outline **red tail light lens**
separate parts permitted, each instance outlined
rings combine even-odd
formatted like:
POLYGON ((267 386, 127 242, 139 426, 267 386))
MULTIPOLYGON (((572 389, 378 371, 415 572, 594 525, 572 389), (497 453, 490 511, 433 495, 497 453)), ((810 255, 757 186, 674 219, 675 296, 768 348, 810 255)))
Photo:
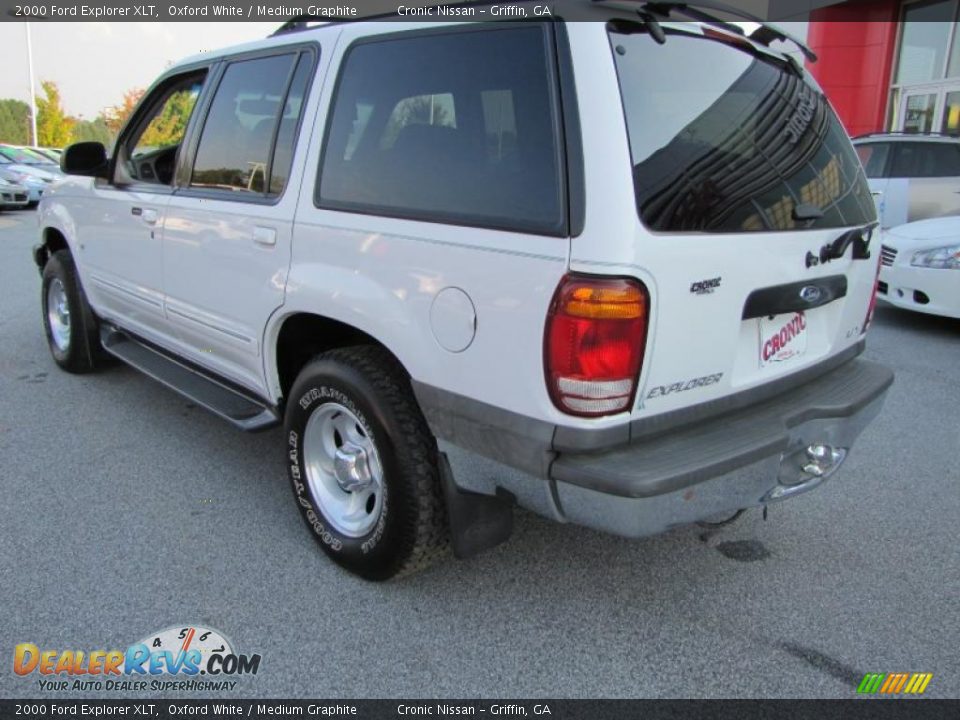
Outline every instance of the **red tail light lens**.
POLYGON ((561 282, 555 294, 548 314, 545 341, 545 369, 549 393, 557 408, 568 414, 591 417, 616 413, 629 409, 635 395, 637 378, 643 360, 649 315, 649 296, 644 285, 635 279, 602 278, 568 275, 561 282))
POLYGON ((881 265, 878 260, 872 294, 868 307, 867 313, 863 322, 861 334, 866 333, 869 327, 872 322, 876 306, 881 265))

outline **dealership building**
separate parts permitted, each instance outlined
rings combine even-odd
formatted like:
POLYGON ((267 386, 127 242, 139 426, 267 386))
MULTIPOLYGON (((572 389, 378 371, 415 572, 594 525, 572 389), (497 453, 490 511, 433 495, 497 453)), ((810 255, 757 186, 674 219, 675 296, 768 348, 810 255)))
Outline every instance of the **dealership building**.
POLYGON ((911 132, 960 134, 960 38, 958 34, 958 13, 960 0, 852 0, 840 3, 813 2, 801 11, 796 0, 778 6, 771 0, 767 17, 807 21, 799 26, 805 31, 807 43, 819 57, 818 62, 807 65, 826 92, 848 132, 853 135, 889 130, 911 132))

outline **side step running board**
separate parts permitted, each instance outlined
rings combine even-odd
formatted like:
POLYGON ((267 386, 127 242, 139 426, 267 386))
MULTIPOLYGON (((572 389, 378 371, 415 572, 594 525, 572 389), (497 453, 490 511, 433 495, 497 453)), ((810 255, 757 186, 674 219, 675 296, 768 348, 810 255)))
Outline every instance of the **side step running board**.
POLYGON ((215 414, 223 418, 244 431, 254 432, 274 427, 280 423, 280 416, 276 409, 240 390, 232 387, 225 381, 217 379, 200 370, 113 327, 103 324, 101 328, 101 342, 107 352, 215 414))

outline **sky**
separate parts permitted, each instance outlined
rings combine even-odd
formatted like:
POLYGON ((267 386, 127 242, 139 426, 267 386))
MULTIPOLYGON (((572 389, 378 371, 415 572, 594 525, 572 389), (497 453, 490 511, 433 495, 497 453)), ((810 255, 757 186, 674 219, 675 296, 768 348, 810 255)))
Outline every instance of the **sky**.
MULTIPOLYGON (((168 65, 192 54, 265 37, 278 27, 280 23, 212 22, 141 23, 77 22, 69 23, 35 22, 30 24, 33 50, 35 85, 39 96, 41 80, 54 80, 60 88, 63 106, 68 114, 93 119, 105 108, 120 103, 123 93, 131 88, 149 86, 168 65)), ((4 59, 0 82, 0 98, 15 98, 28 102, 29 84, 25 23, 0 22, 0 54, 4 59)))

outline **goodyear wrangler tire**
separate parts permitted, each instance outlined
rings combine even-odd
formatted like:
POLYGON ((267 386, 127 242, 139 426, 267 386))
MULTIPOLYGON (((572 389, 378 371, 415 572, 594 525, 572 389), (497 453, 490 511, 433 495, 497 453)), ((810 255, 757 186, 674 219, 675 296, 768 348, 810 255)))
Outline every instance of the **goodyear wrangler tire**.
POLYGON ((414 398, 404 371, 386 351, 371 345, 332 350, 320 355, 302 369, 290 393, 285 416, 289 474, 296 503, 311 533, 329 557, 345 568, 368 580, 384 580, 423 569, 444 552, 448 542, 447 521, 439 477, 437 445, 414 398))
POLYGON ((41 300, 45 333, 51 353, 56 363, 64 370, 74 373, 85 373, 93 371, 104 365, 104 354, 100 343, 98 321, 87 301, 81 285, 72 256, 68 250, 59 250, 51 255, 42 272, 42 291, 41 300))

